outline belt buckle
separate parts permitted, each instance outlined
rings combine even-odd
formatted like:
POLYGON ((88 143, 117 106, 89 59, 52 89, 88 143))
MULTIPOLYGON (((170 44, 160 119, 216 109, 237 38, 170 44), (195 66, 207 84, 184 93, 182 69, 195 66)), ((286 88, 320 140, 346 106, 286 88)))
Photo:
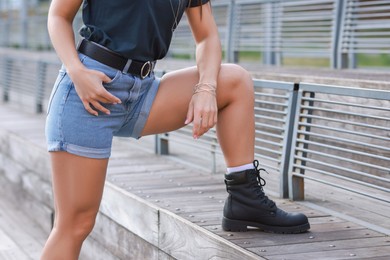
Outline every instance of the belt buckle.
POLYGON ((141 78, 143 79, 147 77, 151 71, 152 67, 152 65, 150 61, 148 61, 144 63, 141 69, 140 74, 141 78), (147 66, 146 74, 145 72, 146 71, 144 71, 147 66))

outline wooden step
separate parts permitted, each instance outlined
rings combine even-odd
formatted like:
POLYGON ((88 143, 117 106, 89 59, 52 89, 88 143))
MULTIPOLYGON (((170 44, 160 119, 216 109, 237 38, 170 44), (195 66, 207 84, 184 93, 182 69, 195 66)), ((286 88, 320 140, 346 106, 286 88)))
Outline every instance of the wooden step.
MULTIPOLYGON (((222 207, 227 194, 223 182, 223 174, 211 175, 205 171, 180 162, 178 155, 170 156, 156 156, 153 150, 154 137, 146 137, 138 141, 119 138, 114 139, 113 153, 109 165, 105 189, 95 228, 83 247, 81 259, 268 259, 319 259, 370 258, 384 259, 390 255, 390 241, 385 234, 387 231, 357 220, 358 216, 351 218, 344 217, 342 213, 323 209, 324 202, 314 199, 309 202, 299 203, 272 197, 282 209, 289 211, 302 212, 308 215, 312 227, 310 232, 293 235, 270 234, 254 230, 243 233, 226 232, 221 229, 222 207)), ((49 159, 45 146, 43 130, 44 117, 17 112, 8 106, 0 105, 0 182, 7 194, 13 194, 18 206, 48 235, 51 226, 52 202, 49 159)), ((22 248, 19 243, 3 233, 0 237, 13 249, 22 248)), ((381 203, 382 210, 390 209, 381 203)), ((323 190, 324 195, 330 190, 323 190)))

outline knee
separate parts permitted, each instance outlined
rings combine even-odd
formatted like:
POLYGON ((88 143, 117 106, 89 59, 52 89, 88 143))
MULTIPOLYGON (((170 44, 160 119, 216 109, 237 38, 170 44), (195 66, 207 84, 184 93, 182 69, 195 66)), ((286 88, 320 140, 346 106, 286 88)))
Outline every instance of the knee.
POLYGON ((75 238, 82 240, 84 240, 91 232, 92 231, 95 224, 96 214, 86 214, 84 215, 80 215, 74 224, 74 234, 75 238))
POLYGON ((221 68, 222 77, 225 78, 232 87, 243 89, 249 93, 253 93, 253 81, 252 77, 249 72, 242 67, 236 64, 223 64, 221 68))
POLYGON ((67 234, 73 238, 74 240, 81 241, 85 240, 92 230, 95 224, 96 214, 95 212, 83 212, 81 213, 77 213, 70 215, 64 216, 60 216, 57 225, 56 223, 56 228, 59 232, 63 234, 67 234))

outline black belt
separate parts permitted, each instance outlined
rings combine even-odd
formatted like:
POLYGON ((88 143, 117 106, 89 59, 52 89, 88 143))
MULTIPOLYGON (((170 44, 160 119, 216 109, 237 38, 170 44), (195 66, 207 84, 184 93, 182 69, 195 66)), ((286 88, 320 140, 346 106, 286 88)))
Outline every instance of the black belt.
POLYGON ((138 76, 143 79, 149 75, 154 69, 155 61, 151 61, 143 62, 128 59, 110 50, 105 47, 93 42, 83 39, 82 39, 77 48, 79 52, 99 62, 111 67, 119 70, 125 73, 129 73, 138 76))

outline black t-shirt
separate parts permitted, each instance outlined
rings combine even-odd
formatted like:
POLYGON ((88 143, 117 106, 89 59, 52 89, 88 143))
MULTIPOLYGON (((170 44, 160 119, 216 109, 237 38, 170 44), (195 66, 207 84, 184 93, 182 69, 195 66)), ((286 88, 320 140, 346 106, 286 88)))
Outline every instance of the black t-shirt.
POLYGON ((84 25, 80 30, 80 35, 88 40, 95 42, 123 55, 128 58, 141 61, 156 60, 163 58, 166 54, 170 45, 173 32, 181 18, 186 8, 198 6, 210 2, 208 0, 124 0, 84 0, 82 13, 84 25))

